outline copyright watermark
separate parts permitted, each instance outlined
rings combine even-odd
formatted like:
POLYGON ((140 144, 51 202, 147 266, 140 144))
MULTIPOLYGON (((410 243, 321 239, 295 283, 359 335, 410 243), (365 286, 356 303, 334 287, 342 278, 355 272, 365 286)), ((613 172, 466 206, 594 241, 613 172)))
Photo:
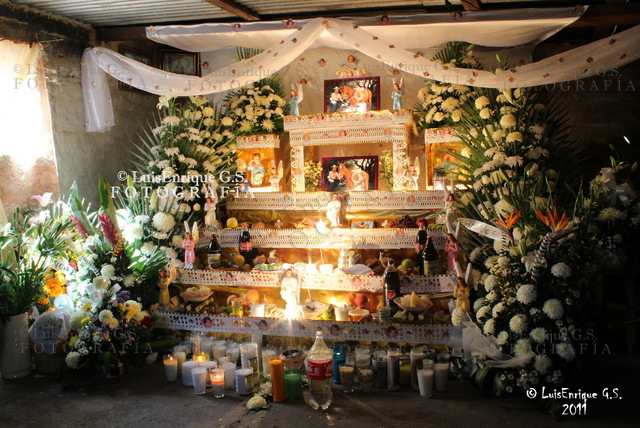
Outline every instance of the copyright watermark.
POLYGON ((587 415, 587 405, 589 400, 621 400, 622 396, 619 388, 611 388, 607 387, 598 392, 588 392, 580 390, 573 391, 569 388, 563 388, 547 390, 544 386, 539 390, 533 387, 524 392, 529 399, 539 398, 543 400, 553 399, 561 401, 570 401, 565 403, 561 403, 562 411, 561 415, 572 416, 587 415))

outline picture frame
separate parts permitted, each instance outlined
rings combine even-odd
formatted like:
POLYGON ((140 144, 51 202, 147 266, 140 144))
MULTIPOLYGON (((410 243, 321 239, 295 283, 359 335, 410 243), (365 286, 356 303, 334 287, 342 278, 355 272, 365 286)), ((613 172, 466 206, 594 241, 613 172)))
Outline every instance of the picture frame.
MULTIPOLYGON (((154 59, 153 54, 125 46, 119 46, 118 50, 120 54, 126 57, 137 61, 149 66, 154 66, 154 59)), ((139 90, 127 83, 118 80, 118 88, 125 90, 140 92, 147 94, 146 92, 139 90)))
POLYGON ((166 50, 160 50, 160 68, 165 71, 173 73, 195 76, 201 76, 200 57, 199 53, 190 52, 179 50, 166 50))
POLYGON ((321 187, 323 191, 337 192, 342 191, 363 191, 378 190, 378 156, 352 156, 350 157, 324 157, 321 162, 322 168, 322 174, 321 187))
POLYGON ((380 77, 355 77, 353 78, 348 78, 325 80, 324 85, 325 112, 361 112, 380 109, 379 83, 380 77))

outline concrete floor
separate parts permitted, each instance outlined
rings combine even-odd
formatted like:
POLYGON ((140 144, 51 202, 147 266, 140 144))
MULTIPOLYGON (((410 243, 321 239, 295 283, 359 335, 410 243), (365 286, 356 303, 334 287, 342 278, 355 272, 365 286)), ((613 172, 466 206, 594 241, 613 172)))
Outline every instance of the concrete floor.
MULTIPOLYGON (((257 412, 247 410, 243 403, 247 400, 232 393, 221 399, 214 399, 210 392, 203 396, 196 396, 192 388, 184 387, 179 383, 167 384, 161 362, 157 362, 140 370, 115 379, 107 379, 90 383, 82 379, 75 379, 74 383, 63 386, 50 376, 34 374, 23 379, 12 381, 0 380, 0 427, 46 426, 59 427, 261 427, 266 428, 287 427, 455 427, 467 425, 474 427, 493 427, 554 426, 560 424, 549 415, 538 411, 534 402, 525 398, 508 398, 498 399, 481 395, 479 391, 467 382, 449 381, 449 391, 435 394, 432 399, 422 399, 417 393, 407 390, 397 392, 375 391, 370 397, 359 394, 345 395, 336 386, 333 404, 328 411, 314 411, 302 400, 272 405, 270 409, 257 412)), ((604 387, 619 388, 622 400, 608 400, 600 398, 588 402, 586 416, 562 419, 562 427, 636 427, 640 425, 639 389, 637 385, 640 363, 637 359, 621 358, 606 356, 591 362, 587 374, 595 379, 588 392, 598 392, 604 387)))

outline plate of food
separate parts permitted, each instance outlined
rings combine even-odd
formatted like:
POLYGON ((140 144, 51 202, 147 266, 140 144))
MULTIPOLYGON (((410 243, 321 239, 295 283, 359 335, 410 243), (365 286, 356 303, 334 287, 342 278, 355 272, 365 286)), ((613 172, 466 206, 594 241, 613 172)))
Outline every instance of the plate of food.
POLYGON ((401 297, 395 298, 394 301, 400 308, 406 311, 415 312, 424 312, 434 305, 428 296, 418 296, 414 291, 410 295, 406 295, 401 297))
POLYGON ((207 287, 202 286, 198 287, 191 287, 180 293, 183 300, 193 302, 201 302, 209 298, 213 293, 213 291, 207 287))

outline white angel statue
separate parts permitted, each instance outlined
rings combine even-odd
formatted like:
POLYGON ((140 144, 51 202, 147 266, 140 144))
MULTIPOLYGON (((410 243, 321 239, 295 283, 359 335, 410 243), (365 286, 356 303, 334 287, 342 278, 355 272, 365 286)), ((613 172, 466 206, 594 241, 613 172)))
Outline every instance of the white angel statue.
POLYGON ((199 239, 199 234, 198 227, 196 222, 193 223, 193 227, 190 229, 187 221, 184 222, 185 228, 185 236, 182 247, 185 251, 184 258, 184 268, 193 268, 195 261, 195 247, 199 239))
POLYGON ((170 308, 169 304, 170 300, 170 297, 168 289, 171 284, 178 277, 177 270, 175 264, 175 259, 172 259, 170 266, 168 270, 163 269, 159 271, 159 281, 158 285, 159 291, 159 309, 169 310, 170 308))
POLYGON ((407 190, 412 191, 418 190, 418 181, 420 174, 420 167, 418 161, 418 157, 416 156, 413 164, 409 164, 406 173, 405 171, 405 176, 407 183, 407 190))
POLYGON ((282 160, 280 160, 276 169, 276 162, 273 158, 271 162, 272 164, 271 172, 269 180, 271 184, 271 192, 279 192, 280 190, 279 183, 283 176, 283 164, 282 160))
POLYGON ((204 220, 205 225, 209 227, 218 228, 219 224, 216 217, 216 207, 218 200, 217 191, 216 193, 217 186, 217 182, 213 179, 212 184, 208 189, 204 184, 203 187, 203 191, 205 195, 206 199, 206 203, 204 205, 204 210, 206 213, 204 220))

